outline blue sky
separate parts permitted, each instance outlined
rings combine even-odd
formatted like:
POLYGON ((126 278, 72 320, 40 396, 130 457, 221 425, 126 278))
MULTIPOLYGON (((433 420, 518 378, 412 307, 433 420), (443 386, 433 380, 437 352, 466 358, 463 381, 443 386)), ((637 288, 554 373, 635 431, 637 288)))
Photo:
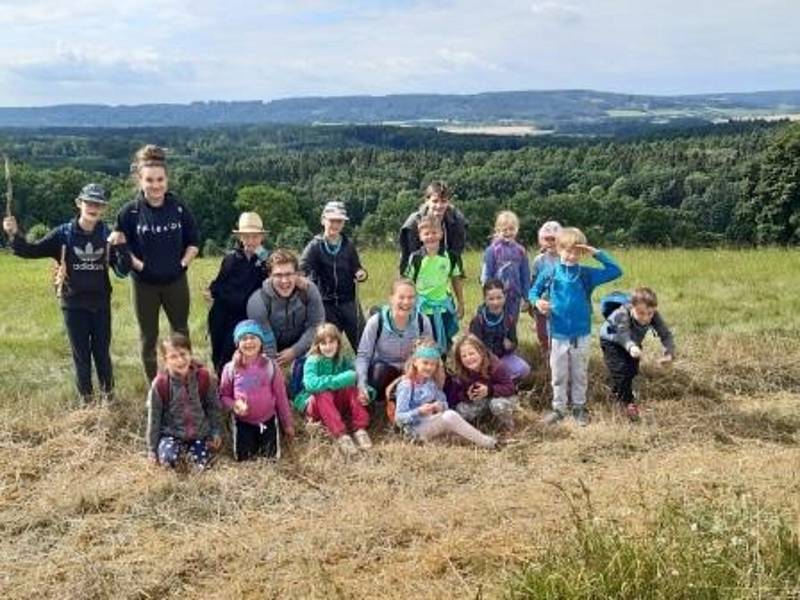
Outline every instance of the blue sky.
POLYGON ((117 2, 110 0, 0 0, 0 106, 14 106, 83 103, 131 104, 204 100, 267 100, 294 96, 411 93, 471 93, 500 90, 575 88, 665 94, 800 88, 800 0, 535 0, 517 1, 445 0, 437 2, 402 0, 335 2, 324 0, 264 1, 158 0, 117 2))

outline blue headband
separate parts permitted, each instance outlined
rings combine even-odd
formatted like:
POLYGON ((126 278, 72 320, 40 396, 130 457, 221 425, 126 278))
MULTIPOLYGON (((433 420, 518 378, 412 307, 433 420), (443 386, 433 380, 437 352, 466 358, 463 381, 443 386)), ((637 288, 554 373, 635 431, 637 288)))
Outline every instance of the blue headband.
POLYGON ((435 360, 441 358, 440 352, 438 348, 430 346, 424 346, 417 349, 414 353, 414 358, 418 358, 435 360))

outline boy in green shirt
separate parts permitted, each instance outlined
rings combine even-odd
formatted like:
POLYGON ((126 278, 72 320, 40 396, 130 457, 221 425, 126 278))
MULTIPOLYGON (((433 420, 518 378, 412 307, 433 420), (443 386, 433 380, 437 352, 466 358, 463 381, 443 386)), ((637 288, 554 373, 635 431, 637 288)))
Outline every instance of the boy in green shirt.
POLYGON ((430 318, 434 332, 434 336, 442 353, 446 355, 451 345, 453 336, 458 332, 460 320, 464 314, 463 288, 462 283, 463 275, 457 261, 453 260, 446 250, 440 250, 440 242, 443 234, 441 222, 435 216, 425 216, 418 221, 418 233, 423 246, 410 256, 405 275, 414 282, 416 288, 418 309, 430 318))

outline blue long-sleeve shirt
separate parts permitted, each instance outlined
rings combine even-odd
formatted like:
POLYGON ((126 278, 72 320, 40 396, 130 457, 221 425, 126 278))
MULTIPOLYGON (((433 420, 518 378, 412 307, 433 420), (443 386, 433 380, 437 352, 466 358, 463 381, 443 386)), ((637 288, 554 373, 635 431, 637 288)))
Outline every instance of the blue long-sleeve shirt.
POLYGON ((439 403, 442 411, 447 410, 448 406, 444 391, 439 387, 433 379, 427 379, 420 381, 413 381, 408 377, 404 376, 395 388, 396 399, 395 422, 402 427, 413 431, 420 422, 427 417, 421 414, 419 409, 422 405, 432 403, 439 403))
POLYGON ((530 291, 529 300, 534 303, 543 298, 549 300, 551 307, 549 318, 551 338, 560 339, 570 339, 589 335, 591 331, 591 317, 592 311, 591 294, 595 287, 613 280, 622 275, 622 270, 609 254, 601 250, 595 254, 595 258, 602 264, 603 268, 588 267, 580 264, 568 266, 561 262, 553 267, 540 273, 530 291))

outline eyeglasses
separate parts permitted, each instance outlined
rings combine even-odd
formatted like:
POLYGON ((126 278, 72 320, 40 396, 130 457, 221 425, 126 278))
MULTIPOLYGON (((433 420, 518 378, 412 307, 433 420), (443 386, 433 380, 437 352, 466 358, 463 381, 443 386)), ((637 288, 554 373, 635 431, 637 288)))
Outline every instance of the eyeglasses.
POLYGON ((277 279, 289 279, 293 278, 296 274, 296 272, 286 273, 275 273, 274 271, 271 275, 272 278, 277 279))

